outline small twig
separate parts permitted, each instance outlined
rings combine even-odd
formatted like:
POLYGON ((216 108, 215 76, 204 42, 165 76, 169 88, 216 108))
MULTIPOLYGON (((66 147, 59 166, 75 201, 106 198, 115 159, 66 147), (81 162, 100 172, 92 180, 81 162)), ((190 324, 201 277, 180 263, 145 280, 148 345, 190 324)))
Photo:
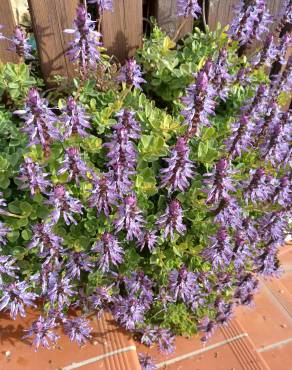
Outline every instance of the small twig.
POLYGON ((207 1, 203 0, 202 7, 202 17, 204 29, 205 33, 207 30, 206 14, 206 2, 207 1))
POLYGON ((183 22, 181 24, 177 30, 172 40, 173 42, 177 42, 177 40, 181 31, 185 25, 188 20, 188 18, 184 18, 183 22))

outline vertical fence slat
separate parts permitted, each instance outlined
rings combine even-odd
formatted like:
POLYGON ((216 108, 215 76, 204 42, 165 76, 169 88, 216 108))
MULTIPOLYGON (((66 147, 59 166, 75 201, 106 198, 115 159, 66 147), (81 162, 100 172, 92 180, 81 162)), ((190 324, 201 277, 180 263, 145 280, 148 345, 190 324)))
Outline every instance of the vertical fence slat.
MULTIPOLYGON (((156 4, 155 15, 159 26, 171 36, 173 37, 178 29, 184 21, 184 17, 177 17, 176 0, 158 0, 156 4)), ((178 36, 178 39, 182 37, 186 34, 192 31, 193 25, 193 19, 189 18, 182 28, 178 36)))
POLYGON ((62 31, 66 28, 72 28, 72 23, 75 16, 78 0, 28 0, 30 12, 37 44, 39 54, 41 61, 41 67, 44 79, 48 85, 54 75, 60 75, 70 79, 74 74, 74 68, 68 59, 64 54, 68 47, 68 41, 72 39, 72 35, 67 35, 62 31))
MULTIPOLYGON (((13 32, 15 25, 15 21, 11 5, 10 0, 0 0, 0 24, 4 26, 4 27, 0 32, 2 32, 5 36, 9 36, 10 37, 13 32)), ((0 40, 0 61, 3 63, 10 62, 17 63, 18 59, 16 54, 7 50, 9 46, 9 42, 5 40, 0 40)))
POLYGON ((106 11, 103 16, 102 25, 103 41, 105 46, 108 50, 109 54, 116 56, 119 61, 122 62, 127 58, 134 55, 136 49, 142 45, 143 21, 143 15, 142 0, 114 0, 114 11, 113 13, 106 11))
POLYGON ((239 3, 239 0, 209 0, 209 5, 208 20, 208 24, 211 30, 215 30, 219 21, 222 27, 227 26, 225 25, 230 24, 234 16, 233 8, 234 6, 235 5, 239 3))

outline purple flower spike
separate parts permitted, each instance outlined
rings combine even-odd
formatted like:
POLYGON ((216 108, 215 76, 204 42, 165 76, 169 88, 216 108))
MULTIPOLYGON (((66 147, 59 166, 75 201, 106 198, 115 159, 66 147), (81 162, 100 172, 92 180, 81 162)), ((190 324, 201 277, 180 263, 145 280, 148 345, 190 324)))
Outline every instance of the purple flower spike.
POLYGON ((83 206, 80 201, 72 197, 63 185, 56 185, 50 195, 50 197, 48 201, 45 202, 49 205, 53 205, 54 209, 51 214, 52 219, 53 223, 57 223, 60 217, 63 217, 66 224, 69 225, 72 223, 77 225, 77 221, 74 218, 72 214, 82 214, 83 206))
POLYGON ((109 168, 112 169, 113 179, 116 185, 118 192, 122 195, 128 193, 133 185, 132 181, 129 177, 135 174, 136 162, 137 153, 133 143, 129 139, 128 129, 124 127, 119 127, 113 134, 109 136, 112 140, 104 145, 108 150, 107 156, 109 160, 108 165, 109 168))
POLYGON ((254 58, 253 57, 252 64, 253 64, 255 68, 259 68, 263 66, 271 67, 272 63, 276 60, 278 54, 278 50, 276 45, 274 41, 274 37, 272 33, 269 33, 266 39, 262 49, 259 53, 258 52, 254 58))
POLYGON ((250 306, 253 300, 254 294, 257 292, 259 283, 255 276, 254 276, 250 273, 243 272, 239 274, 237 285, 237 286, 234 293, 234 297, 239 304, 244 305, 250 306))
POLYGON ((141 68, 137 63, 135 59, 131 58, 125 62, 125 65, 121 68, 119 76, 117 77, 117 81, 126 83, 129 87, 133 86, 139 89, 142 89, 141 86, 142 83, 146 83, 146 82, 142 77, 142 73, 141 68))
POLYGON ((100 178, 93 181, 93 189, 89 191, 93 194, 89 197, 88 202, 90 208, 96 207, 97 211, 97 214, 99 214, 103 211, 106 216, 108 217, 111 211, 112 207, 117 205, 117 201, 119 197, 116 190, 116 186, 113 180, 113 176, 110 172, 109 174, 103 174, 100 178))
POLYGON ((113 307, 112 312, 116 320, 124 327, 128 330, 134 330, 138 324, 144 323, 144 317, 146 309, 144 305, 140 300, 133 296, 125 297, 119 296, 115 298, 113 307))
POLYGON ((241 0, 239 4, 235 7, 235 16, 228 33, 233 40, 238 41, 240 46, 248 44, 252 42, 256 37, 259 41, 262 35, 268 31, 268 25, 272 22, 272 18, 267 8, 266 4, 266 0, 252 0, 248 2, 241 0))
POLYGON ((188 125, 188 131, 186 135, 189 138, 191 138, 197 134, 199 129, 199 125, 201 124, 209 126, 210 124, 208 117, 209 114, 214 114, 214 110, 215 106, 214 97, 216 93, 211 83, 209 83, 210 78, 207 74, 203 68, 196 76, 196 82, 192 84, 186 89, 187 92, 186 96, 181 99, 184 105, 185 105, 185 109, 181 113, 185 118, 188 125))
POLYGON ((8 233, 12 231, 12 229, 8 227, 6 227, 4 223, 0 221, 0 245, 6 245, 7 241, 6 237, 8 233))
POLYGON ((34 302, 38 296, 34 293, 28 292, 29 286, 25 281, 18 281, 1 287, 2 291, 2 296, 0 299, 0 311, 5 310, 10 310, 10 316, 14 321, 19 313, 21 317, 26 317, 25 306, 29 306, 36 307, 34 302))
POLYGON ((228 226, 235 230, 242 227, 243 217, 243 212, 242 208, 238 205, 238 203, 235 198, 229 198, 229 199, 221 201, 218 207, 214 212, 215 212, 214 222, 226 227, 227 226, 228 226))
POLYGON ((186 267, 184 266, 178 270, 172 270, 169 275, 169 289, 173 296, 174 300, 181 299, 185 304, 191 303, 194 293, 196 286, 196 278, 194 273, 188 272, 186 267))
POLYGON ((8 256, 0 255, 0 285, 2 285, 2 275, 7 275, 11 277, 15 277, 15 271, 19 270, 20 269, 16 266, 14 266, 16 260, 10 256, 8 256))
POLYGON ((65 319, 63 325, 65 333, 69 336, 71 342, 76 341, 79 346, 83 345, 84 344, 89 340, 91 339, 91 335, 92 329, 89 325, 89 321, 87 320, 83 317, 76 317, 78 318, 70 319, 65 319))
POLYGON ((124 250, 120 246, 118 241, 116 237, 106 232, 102 236, 100 240, 95 243, 92 249, 95 253, 96 251, 99 255, 98 260, 98 267, 103 271, 101 272, 106 272, 110 271, 111 265, 117 266, 123 262, 124 250))
MULTIPOLYGON (((11 43, 11 47, 7 50, 9 50, 16 53, 20 58, 29 59, 33 59, 33 56, 31 55, 32 47, 29 43, 29 39, 27 38, 26 37, 22 29, 19 26, 15 27, 14 32, 11 38, 4 37, 2 33, 0 33, 0 40, 3 39, 8 41, 11 43)), ((0 29, 2 28, 1 26, 0 29)))
POLYGON ((232 125, 232 133, 229 138, 225 142, 227 151, 231 159, 241 155, 242 152, 246 152, 252 145, 252 140, 250 130, 250 124, 249 117, 244 115, 232 125))
POLYGON ((86 114, 85 108, 84 108, 79 104, 75 101, 73 97, 68 97, 66 107, 62 110, 63 114, 61 117, 61 121, 63 122, 65 129, 65 138, 68 138, 73 135, 79 135, 83 137, 89 136, 85 129, 91 129, 91 126, 89 122, 89 118, 86 114))
POLYGON ((235 189, 232 183, 232 179, 230 177, 234 172, 229 169, 229 161, 225 158, 221 158, 216 164, 214 170, 210 173, 204 175, 207 179, 203 182, 208 185, 211 185, 211 189, 203 190, 209 194, 206 201, 207 204, 216 204, 223 200, 224 201, 230 199, 229 191, 233 192, 235 189))
POLYGON ((157 242, 158 236, 157 238, 156 232, 151 230, 148 230, 143 233, 141 233, 138 241, 138 245, 141 252, 142 251, 146 248, 151 252, 154 250, 157 242))
POLYGON ((211 338, 214 333, 216 328, 217 328, 217 323, 213 320, 212 320, 208 317, 206 317, 198 326, 198 330, 203 331, 205 334, 201 339, 202 342, 206 342, 211 338))
POLYGON ((128 136, 131 139, 139 139, 141 134, 141 131, 140 124, 136 121, 135 116, 136 113, 128 109, 123 109, 117 113, 116 116, 118 119, 118 124, 113 126, 114 130, 119 130, 123 128, 127 130, 128 136))
POLYGON ((74 29, 65 29, 64 32, 70 34, 75 34, 75 39, 69 43, 69 50, 67 54, 71 61, 77 63, 82 77, 86 79, 91 71, 96 71, 98 64, 101 61, 100 48, 103 44, 100 42, 101 34, 95 30, 95 22, 91 20, 90 14, 89 16, 84 5, 80 4, 77 9, 76 13, 76 17, 74 21, 74 29))
POLYGON ((155 328, 155 338, 158 344, 158 347, 161 352, 165 354, 170 354, 174 352, 175 348, 175 338, 170 331, 170 330, 162 328, 155 328))
POLYGON ((274 192, 274 184, 270 179, 265 173, 265 169, 260 168, 256 170, 250 170, 250 180, 247 187, 243 190, 243 197, 247 203, 250 199, 252 203, 261 202, 267 201, 274 192))
POLYGON ((36 88, 31 88, 28 93, 24 111, 15 111, 16 114, 24 115, 25 123, 24 127, 21 130, 29 135, 29 146, 36 144, 41 144, 46 157, 48 157, 50 153, 50 147, 54 139, 55 140, 61 140, 62 136, 58 130, 54 125, 58 120, 54 113, 48 107, 48 100, 41 98, 36 88))
POLYGON ((89 256, 85 253, 81 252, 71 252, 69 253, 68 254, 68 261, 65 266, 67 271, 67 276, 72 279, 76 278, 80 280, 81 271, 90 272, 93 270, 94 265, 91 261, 89 256))
POLYGON ((100 14, 107 10, 113 12, 113 0, 88 0, 87 3, 90 4, 97 4, 98 8, 100 14))
POLYGON ((88 179, 87 174, 89 170, 85 162, 81 159, 79 149, 74 147, 71 147, 66 149, 65 154, 65 159, 64 159, 62 167, 58 170, 58 175, 63 175, 61 174, 67 173, 68 175, 67 182, 72 181, 72 179, 74 180, 77 185, 79 185, 80 181, 79 182, 80 178, 82 178, 86 180, 88 179))
POLYGON ((233 248, 230 242, 230 239, 227 231, 225 227, 220 227, 216 235, 217 236, 210 237, 212 244, 205 249, 202 253, 203 257, 211 263, 213 267, 217 269, 221 267, 222 268, 227 267, 230 263, 232 259, 233 253, 233 248))
POLYGON ((126 239, 128 240, 132 240, 135 238, 139 240, 142 232, 142 227, 145 222, 143 218, 142 213, 139 209, 137 203, 137 199, 135 195, 131 195, 124 198, 123 203, 119 208, 118 213, 118 218, 114 221, 116 232, 123 230, 125 230, 127 234, 126 239))
POLYGON ((49 274, 46 294, 52 305, 57 304, 59 309, 63 309, 70 306, 70 298, 76 295, 76 292, 72 289, 74 288, 72 284, 70 284, 71 279, 68 277, 61 277, 57 272, 53 272, 49 274))
POLYGON ((280 263, 277 257, 277 245, 271 244, 259 251, 258 255, 255 260, 256 270, 256 272, 264 276, 275 277, 279 277, 280 273, 281 275, 280 263))
POLYGON ((174 147, 171 152, 171 157, 164 160, 168 163, 168 167, 161 169, 161 188, 165 187, 168 188, 168 192, 170 193, 176 190, 179 190, 183 192, 190 186, 189 179, 192 179, 194 177, 193 170, 194 166, 192 162, 189 158, 190 150, 188 146, 185 138, 181 137, 177 141, 176 145, 174 147))
POLYGON ((180 203, 178 200, 174 199, 169 204, 166 209, 166 212, 158 219, 157 223, 160 228, 164 228, 164 232, 163 235, 166 239, 169 235, 171 239, 174 239, 174 233, 175 231, 182 235, 186 232, 186 227, 183 223, 183 211, 180 203))
POLYGON ((37 350, 41 344, 44 348, 49 349, 50 347, 49 341, 50 342, 52 342, 54 346, 60 337, 60 336, 55 333, 54 334, 53 328, 54 330, 57 326, 56 321, 55 323, 55 318, 49 318, 45 319, 44 317, 40 316, 37 321, 33 322, 31 328, 27 330, 24 330, 28 333, 23 337, 25 338, 35 336, 33 343, 35 347, 35 350, 37 350))
POLYGON ((196 19, 198 18, 202 11, 200 6, 199 5, 197 0, 177 0, 177 14, 178 16, 182 16, 186 18, 190 16, 191 16, 196 19))
POLYGON ((291 174, 289 178, 289 176, 284 176, 280 178, 278 186, 275 189, 275 191, 272 197, 273 202, 276 203, 280 204, 283 208, 287 208, 288 209, 292 203, 292 193, 291 174))
POLYGON ((50 174, 43 172, 43 168, 37 163, 33 161, 30 157, 26 157, 20 169, 20 175, 17 179, 23 183, 17 188, 22 189, 30 188, 31 197, 32 196, 39 192, 46 194, 47 192, 47 188, 51 185, 50 181, 45 178, 50 174))
POLYGON ((157 368, 151 356, 150 356, 146 354, 140 353, 138 354, 139 360, 139 364, 140 362, 141 368, 143 370, 156 370, 157 368))

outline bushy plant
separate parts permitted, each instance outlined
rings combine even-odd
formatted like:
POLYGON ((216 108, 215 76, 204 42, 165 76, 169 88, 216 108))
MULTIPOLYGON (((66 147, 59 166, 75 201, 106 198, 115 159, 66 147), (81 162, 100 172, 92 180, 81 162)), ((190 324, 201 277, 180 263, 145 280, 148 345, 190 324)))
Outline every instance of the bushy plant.
MULTIPOLYGON (((136 58, 126 62, 119 70, 109 62, 101 46, 100 36, 82 4, 78 7, 75 29, 65 31, 76 34, 69 53, 80 74, 69 94, 59 98, 60 90, 45 98, 37 88, 25 64, 2 66, 1 91, 6 91, 0 111, 0 186, 3 192, 1 203, 0 310, 8 311, 14 320, 18 314, 25 317, 25 307, 40 304, 43 314, 29 329, 27 335, 33 336, 36 347, 58 341, 54 329, 61 325, 70 338, 82 345, 90 336, 91 330, 86 319, 87 314, 109 310, 119 324, 136 334, 145 345, 157 344, 163 352, 173 351, 175 334, 193 334, 200 330, 205 332, 203 340, 207 340, 217 326, 227 323, 236 304, 250 305, 258 285, 258 275, 277 276, 280 270, 277 253, 288 231, 288 221, 291 204, 291 115, 280 107, 291 92, 291 57, 287 63, 283 59, 283 42, 269 44, 270 51, 262 50, 250 61, 237 55, 237 49, 262 33, 258 24, 250 25, 254 18, 249 7, 240 10, 247 16, 236 19, 230 29, 236 33, 231 35, 224 30, 204 33, 198 30, 177 45, 156 26, 136 58), (266 67, 280 60, 284 65, 283 73, 269 78, 266 67), (71 318, 71 308, 83 311, 81 316, 71 318), (13 71, 18 71, 20 78, 12 79, 13 71)), ((260 5, 257 17, 269 18, 260 5)), ((254 13, 259 2, 253 1, 254 13)), ((151 360, 142 356, 143 363, 151 360)))

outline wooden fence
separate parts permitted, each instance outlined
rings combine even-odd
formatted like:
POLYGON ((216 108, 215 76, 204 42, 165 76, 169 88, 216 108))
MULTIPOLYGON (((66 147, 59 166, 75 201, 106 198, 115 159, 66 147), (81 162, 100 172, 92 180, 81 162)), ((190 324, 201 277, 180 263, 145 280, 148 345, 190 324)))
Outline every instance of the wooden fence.
MULTIPOLYGON (((174 35, 181 24, 182 20, 176 17, 176 0, 114 0, 114 13, 105 12, 102 21, 103 42, 110 54, 115 55, 122 63, 125 58, 134 54, 136 49, 142 45, 143 21, 149 14, 143 14, 143 9, 151 9, 150 13, 156 17, 158 24, 170 34, 174 35)), ((62 75, 68 78, 72 77, 73 71, 72 66, 64 55, 67 49, 68 42, 72 36, 64 34, 63 29, 71 27, 79 0, 28 0, 29 10, 31 17, 38 50, 41 61, 42 72, 45 80, 48 81, 56 74, 62 75)), ((206 0, 206 21, 212 30, 216 28, 217 22, 224 26, 232 21, 233 15, 233 6, 240 0, 206 0)), ((6 36, 11 34, 15 23, 10 0, 0 0, 0 24, 5 25, 3 32, 6 36)), ((6 51, 7 45, 1 41, 0 48, 0 61, 5 62, 17 62, 17 57, 12 53, 6 51)), ((277 15, 285 0, 268 0, 268 4, 272 14, 277 15)), ((193 22, 190 18, 180 31, 180 37, 192 30, 193 22)))

